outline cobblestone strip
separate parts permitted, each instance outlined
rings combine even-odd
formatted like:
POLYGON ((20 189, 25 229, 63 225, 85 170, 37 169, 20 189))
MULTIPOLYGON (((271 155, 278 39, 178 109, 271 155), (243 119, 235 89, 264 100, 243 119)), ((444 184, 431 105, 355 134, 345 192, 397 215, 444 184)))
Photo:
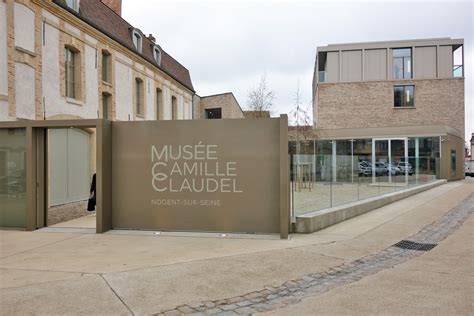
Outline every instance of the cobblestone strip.
MULTIPOLYGON (((306 275, 300 278, 287 281, 277 287, 267 286, 260 290, 236 297, 213 301, 205 301, 195 305, 183 305, 156 315, 176 316, 181 315, 233 315, 237 314, 248 315, 258 312, 270 311, 300 302, 303 298, 320 294, 339 286, 357 281, 367 276, 388 268, 424 253, 423 251, 410 250, 391 246, 377 253, 366 256, 357 260, 334 267, 324 272, 306 275)), ((443 216, 408 239, 416 242, 437 244, 459 228, 463 223, 474 211, 474 193, 443 216)))

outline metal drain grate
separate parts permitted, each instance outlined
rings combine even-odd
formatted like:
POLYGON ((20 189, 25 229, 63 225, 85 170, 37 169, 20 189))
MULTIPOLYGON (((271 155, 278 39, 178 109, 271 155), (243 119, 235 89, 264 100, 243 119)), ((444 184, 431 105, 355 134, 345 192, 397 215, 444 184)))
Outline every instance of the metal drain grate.
POLYGON ((427 251, 432 250, 435 246, 436 248, 437 244, 421 243, 416 242, 408 240, 403 240, 393 245, 394 246, 403 249, 413 250, 422 251, 427 251))

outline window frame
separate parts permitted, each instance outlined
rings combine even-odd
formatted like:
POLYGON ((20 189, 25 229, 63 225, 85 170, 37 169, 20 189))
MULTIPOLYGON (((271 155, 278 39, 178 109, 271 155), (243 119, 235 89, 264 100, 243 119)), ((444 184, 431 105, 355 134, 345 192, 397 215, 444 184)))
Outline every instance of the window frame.
POLYGON ((161 66, 161 57, 162 55, 161 50, 156 44, 153 48, 153 56, 157 64, 161 66))
POLYGON ((135 48, 139 53, 142 53, 143 41, 143 36, 141 32, 137 29, 134 29, 132 33, 132 41, 135 48), (137 39, 137 41, 135 44, 135 40, 137 39))
POLYGON ((393 108, 398 109, 410 109, 415 108, 415 85, 413 84, 407 84, 405 85, 394 85, 393 88, 393 108), (403 88, 403 92, 402 95, 405 95, 407 87, 411 87, 413 92, 412 99, 412 105, 407 105, 407 101, 404 101, 404 100, 403 96, 401 99, 402 101, 400 106, 396 106, 396 94, 395 90, 398 88, 403 88))
POLYGON ((135 79, 135 89, 134 93, 135 97, 135 112, 136 116, 140 117, 144 117, 145 114, 144 111, 144 82, 141 78, 137 77, 135 79))
POLYGON ((171 98, 171 119, 174 120, 178 120, 178 101, 177 97, 173 95, 171 98))
POLYGON ((80 58, 80 52, 75 48, 71 46, 67 45, 64 48, 64 71, 65 77, 64 81, 65 85, 65 96, 71 99, 80 100, 81 92, 79 84, 81 79, 80 58))
POLYGON ((102 50, 102 81, 111 84, 112 82, 112 55, 110 52, 106 50, 102 50))
POLYGON ((79 1, 81 0, 65 0, 65 3, 67 7, 77 12, 79 11, 79 1), (72 2, 71 6, 69 3, 67 3, 71 1, 72 2))
POLYGON ((163 93, 162 89, 158 87, 158 88, 155 89, 155 93, 156 101, 155 99, 156 115, 156 120, 162 120, 163 118, 163 93))
POLYGON ((399 47, 395 48, 392 48, 392 79, 397 80, 409 80, 413 79, 413 51, 412 47, 399 47), (397 59, 401 59, 402 63, 402 78, 398 78, 396 77, 395 66, 395 60, 397 59), (397 57, 394 56, 394 52, 398 50, 408 50, 410 51, 410 55, 408 58, 407 56, 397 57), (409 77, 405 77, 408 72, 406 72, 405 62, 409 57, 410 64, 410 68, 409 77))

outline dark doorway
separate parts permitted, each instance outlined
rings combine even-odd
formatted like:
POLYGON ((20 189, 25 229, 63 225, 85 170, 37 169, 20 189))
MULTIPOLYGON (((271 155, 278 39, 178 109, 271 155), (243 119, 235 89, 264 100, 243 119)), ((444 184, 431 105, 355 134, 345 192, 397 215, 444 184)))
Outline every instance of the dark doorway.
POLYGON ((211 109, 205 109, 206 119, 221 119, 222 117, 222 109, 220 108, 213 108, 211 109))

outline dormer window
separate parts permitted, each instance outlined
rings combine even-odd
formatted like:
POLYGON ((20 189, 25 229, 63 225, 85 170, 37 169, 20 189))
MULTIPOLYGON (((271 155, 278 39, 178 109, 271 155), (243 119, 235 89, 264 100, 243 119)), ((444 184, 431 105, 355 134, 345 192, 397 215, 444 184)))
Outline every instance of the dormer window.
POLYGON ((142 51, 142 37, 139 31, 138 30, 134 30, 132 35, 133 39, 133 43, 136 49, 141 53, 142 51))
POLYGON ((158 65, 161 65, 161 51, 159 47, 158 46, 154 46, 153 51, 153 55, 155 60, 158 65))
POLYGON ((71 9, 77 12, 79 11, 79 1, 81 0, 66 0, 66 5, 71 9))

